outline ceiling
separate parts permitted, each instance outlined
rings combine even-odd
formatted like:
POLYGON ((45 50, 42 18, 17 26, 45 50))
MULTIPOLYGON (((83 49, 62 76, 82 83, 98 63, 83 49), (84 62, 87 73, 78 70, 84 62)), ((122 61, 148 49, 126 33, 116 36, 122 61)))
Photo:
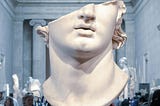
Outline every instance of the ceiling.
MULTIPOLYGON (((91 2, 95 3, 99 3, 107 1, 110 1, 108 0, 10 0, 14 2, 14 4, 26 4, 24 3, 29 4, 33 4, 44 3, 48 3, 46 4, 51 3, 61 4, 64 3, 62 4, 69 3, 93 3, 91 2)), ((125 0, 123 1, 127 4, 129 4, 133 6, 136 4, 138 0, 125 0)))

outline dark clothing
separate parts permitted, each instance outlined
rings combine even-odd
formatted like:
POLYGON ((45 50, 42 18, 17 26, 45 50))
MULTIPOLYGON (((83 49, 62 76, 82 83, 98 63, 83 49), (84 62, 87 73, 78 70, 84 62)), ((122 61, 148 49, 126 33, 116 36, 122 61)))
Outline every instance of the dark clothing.
POLYGON ((159 89, 155 91, 154 91, 151 104, 150 106, 160 106, 160 89, 159 89))

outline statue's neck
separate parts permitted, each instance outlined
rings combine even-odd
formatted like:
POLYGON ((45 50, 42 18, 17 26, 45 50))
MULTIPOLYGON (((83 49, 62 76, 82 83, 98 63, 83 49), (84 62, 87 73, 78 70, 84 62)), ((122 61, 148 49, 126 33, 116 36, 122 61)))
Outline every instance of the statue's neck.
MULTIPOLYGON (((51 73, 52 71, 51 77, 46 81, 44 85, 45 89, 47 89, 47 85, 49 85, 51 89, 52 88, 51 92, 55 95, 53 96, 51 95, 44 90, 44 96, 45 94, 47 99, 48 97, 49 102, 52 103, 56 101, 60 101, 65 104, 67 104, 71 106, 73 106, 76 104, 82 105, 90 103, 94 103, 90 105, 94 106, 93 104, 95 104, 93 101, 98 101, 98 104, 106 103, 110 103, 113 98, 118 95, 118 94, 122 89, 125 84, 126 80, 122 81, 122 87, 119 87, 117 92, 112 97, 110 94, 112 87, 115 87, 115 83, 119 84, 119 80, 117 83, 116 77, 120 77, 116 74, 115 75, 115 70, 118 70, 118 74, 119 72, 119 68, 115 67, 115 65, 113 59, 112 50, 109 51, 96 57, 89 60, 82 64, 75 63, 74 64, 75 60, 68 60, 68 62, 64 61, 59 57, 57 55, 54 50, 50 49, 51 68, 51 73), (101 99, 105 97, 109 100, 105 99, 101 99), (56 99, 58 100, 52 100, 54 99, 52 98, 56 99)), ((95 105, 95 106, 99 106, 100 105, 95 105)), ((57 104, 60 105, 60 104, 61 103, 57 104)))

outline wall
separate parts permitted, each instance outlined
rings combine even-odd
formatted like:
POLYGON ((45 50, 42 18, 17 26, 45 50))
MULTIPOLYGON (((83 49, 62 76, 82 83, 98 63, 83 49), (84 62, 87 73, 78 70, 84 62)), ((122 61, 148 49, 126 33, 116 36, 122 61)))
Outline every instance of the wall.
POLYGON ((158 31, 157 26, 159 23, 160 25, 160 17, 159 12, 160 14, 160 8, 159 3, 160 5, 160 0, 143 0, 143 1, 139 7, 136 11, 135 18, 135 25, 136 43, 136 62, 139 75, 139 78, 140 82, 150 82, 150 83, 155 79, 160 78, 160 60, 159 56, 160 50, 160 31, 158 31))
MULTIPOLYGON (((12 53, 13 49, 12 44, 13 28, 13 21, 12 19, 13 15, 9 9, 6 5, 4 1, 5 0, 1 0, 0 3, 0 52, 4 54, 5 56, 5 69, 7 81, 7 83, 9 83, 11 87, 12 84, 12 80, 11 82, 12 78, 11 76, 12 74, 12 53)), ((0 75, 0 77, 5 77, 2 75, 0 75)))

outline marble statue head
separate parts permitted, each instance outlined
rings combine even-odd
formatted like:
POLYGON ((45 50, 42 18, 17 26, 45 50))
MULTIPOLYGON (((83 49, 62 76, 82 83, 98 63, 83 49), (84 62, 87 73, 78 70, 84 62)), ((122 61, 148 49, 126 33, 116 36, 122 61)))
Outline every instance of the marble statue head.
POLYGON ((37 29, 37 33, 43 38, 47 45, 49 49, 51 72, 51 77, 45 82, 43 86, 43 90, 44 94, 47 99, 52 105, 71 106, 89 106, 98 106, 111 103, 113 99, 115 99, 124 87, 127 81, 127 77, 125 73, 121 72, 119 68, 116 65, 113 60, 112 50, 120 48, 124 43, 126 39, 126 34, 121 30, 122 16, 126 12, 126 8, 122 0, 112 0, 107 2, 99 4, 89 4, 81 8, 63 16, 53 21, 49 22, 47 26, 39 26, 37 29), (113 87, 116 92, 112 93, 113 87), (95 79, 97 83, 95 85, 95 79), (51 92, 47 92, 48 89, 51 92), (115 86, 118 85, 118 87, 115 86))

